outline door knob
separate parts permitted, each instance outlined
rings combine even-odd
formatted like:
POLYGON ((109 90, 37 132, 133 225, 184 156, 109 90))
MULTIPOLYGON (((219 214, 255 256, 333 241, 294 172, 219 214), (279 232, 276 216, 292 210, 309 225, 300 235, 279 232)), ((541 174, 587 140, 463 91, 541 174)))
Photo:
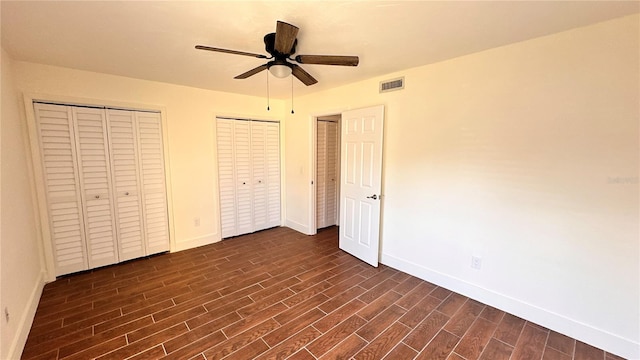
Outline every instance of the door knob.
POLYGON ((95 195, 95 198, 98 199, 101 197, 99 195, 95 195))
POLYGON ((129 195, 129 192, 125 192, 125 195, 129 195))
POLYGON ((375 200, 378 198, 376 194, 375 194, 371 196, 367 196, 367 198, 369 198, 375 200))

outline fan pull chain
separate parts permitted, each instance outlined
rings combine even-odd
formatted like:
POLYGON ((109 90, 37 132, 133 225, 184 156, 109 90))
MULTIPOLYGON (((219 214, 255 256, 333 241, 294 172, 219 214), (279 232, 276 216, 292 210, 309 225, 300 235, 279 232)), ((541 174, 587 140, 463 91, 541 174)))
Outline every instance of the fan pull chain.
POLYGON ((267 111, 270 111, 269 100, 269 71, 266 72, 267 84, 267 111))
POLYGON ((291 114, 294 114, 293 105, 293 87, 294 82, 293 78, 295 77, 291 76, 291 81, 292 79, 291 84, 291 114))

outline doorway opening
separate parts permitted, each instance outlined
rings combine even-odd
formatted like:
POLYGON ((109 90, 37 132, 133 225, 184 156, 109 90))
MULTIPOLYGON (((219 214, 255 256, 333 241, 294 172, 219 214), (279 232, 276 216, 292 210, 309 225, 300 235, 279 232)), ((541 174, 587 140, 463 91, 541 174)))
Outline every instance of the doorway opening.
POLYGON ((315 142, 314 151, 315 194, 314 199, 314 230, 339 225, 340 167, 340 150, 341 114, 335 114, 333 115, 319 116, 315 118, 314 126, 315 134, 314 138, 315 142))

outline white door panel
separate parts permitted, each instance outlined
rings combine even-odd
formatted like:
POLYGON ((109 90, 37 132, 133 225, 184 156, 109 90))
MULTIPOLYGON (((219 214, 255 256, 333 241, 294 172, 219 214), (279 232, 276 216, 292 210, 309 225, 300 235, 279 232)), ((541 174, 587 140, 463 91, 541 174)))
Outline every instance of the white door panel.
POLYGON ((379 248, 380 212, 383 129, 384 106, 378 106, 369 108, 349 111, 342 114, 342 159, 341 180, 340 237, 339 242, 340 248, 374 266, 378 266, 379 248))
POLYGON ((114 180, 115 207, 117 230, 119 242, 119 249, 120 261, 124 261, 147 255, 143 231, 142 203, 140 195, 140 186, 138 157, 137 138, 135 122, 135 113, 130 111, 107 109, 107 122, 109 131, 111 163, 114 180))
POLYGON ((80 181, 76 161, 76 149, 71 108, 63 105, 34 104, 42 165, 44 179, 49 220, 49 227, 52 245, 56 276, 88 269, 89 265, 87 260, 84 220, 81 197, 80 181))
POLYGON ((110 164, 105 109, 73 107, 72 111, 75 125, 77 156, 82 193, 85 223, 85 229, 89 267, 94 268, 117 263, 119 259, 113 201, 110 164))

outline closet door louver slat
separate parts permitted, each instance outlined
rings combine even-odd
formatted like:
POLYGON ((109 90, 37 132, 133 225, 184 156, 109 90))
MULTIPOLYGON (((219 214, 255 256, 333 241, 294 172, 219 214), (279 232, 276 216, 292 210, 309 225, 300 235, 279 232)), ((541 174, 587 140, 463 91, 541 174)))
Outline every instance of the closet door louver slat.
POLYGON ((88 263, 86 254, 84 222, 80 192, 80 184, 76 162, 75 143, 71 109, 65 106, 40 104, 35 104, 36 124, 39 140, 49 219, 49 226, 55 266, 55 274, 59 275, 88 269, 88 263))

